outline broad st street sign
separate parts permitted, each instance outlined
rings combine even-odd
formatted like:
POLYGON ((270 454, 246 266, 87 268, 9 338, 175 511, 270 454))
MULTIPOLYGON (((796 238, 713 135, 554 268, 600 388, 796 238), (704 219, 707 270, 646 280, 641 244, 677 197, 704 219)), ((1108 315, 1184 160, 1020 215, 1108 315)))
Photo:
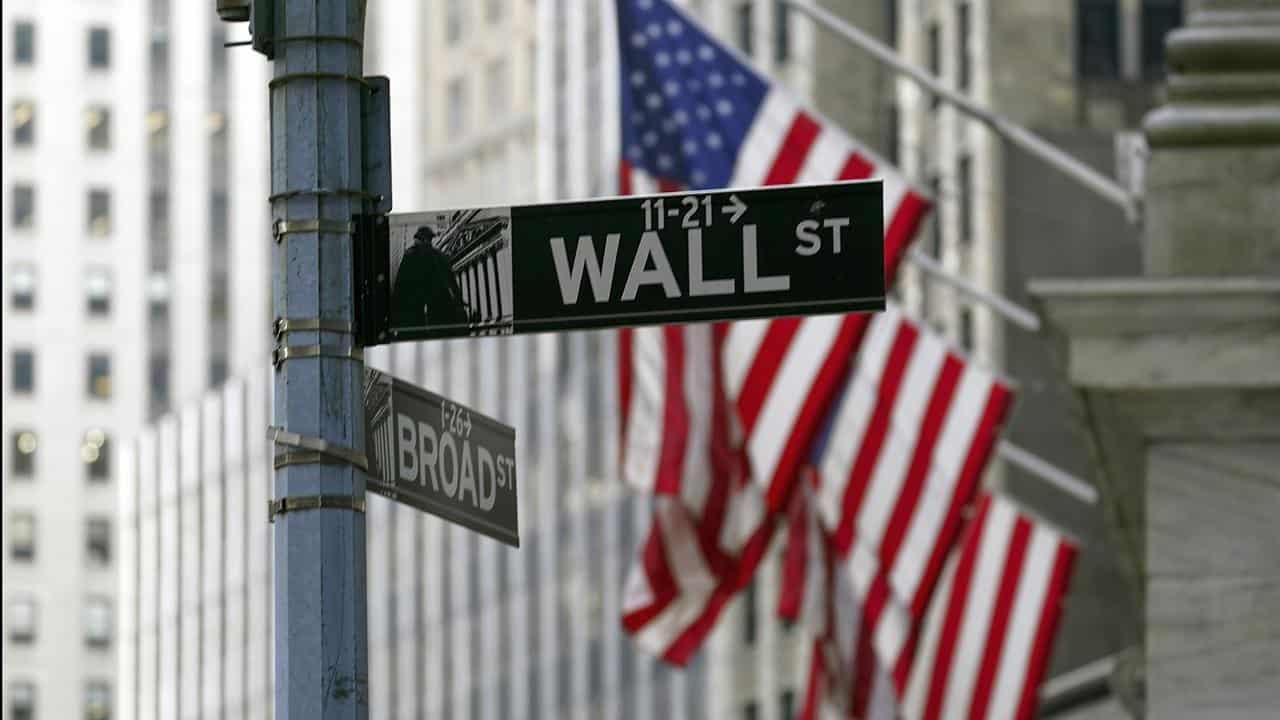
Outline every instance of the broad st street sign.
POLYGON ((568 203, 395 214, 362 231, 358 264, 362 343, 368 345, 420 339, 878 310, 884 307, 882 189, 880 180, 829 184, 638 196, 568 203))
POLYGON ((423 510, 518 548, 515 429, 452 401, 367 367, 364 379, 364 399, 369 468, 367 490, 423 510))

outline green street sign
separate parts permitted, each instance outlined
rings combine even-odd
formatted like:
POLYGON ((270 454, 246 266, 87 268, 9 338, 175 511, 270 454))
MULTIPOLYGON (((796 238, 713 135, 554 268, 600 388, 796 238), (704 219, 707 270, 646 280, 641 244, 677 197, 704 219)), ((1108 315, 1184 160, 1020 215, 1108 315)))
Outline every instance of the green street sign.
POLYGON ((364 405, 369 467, 366 491, 383 495, 517 547, 519 543, 514 429, 462 405, 371 368, 364 369, 364 405))
POLYGON ((361 338, 365 345, 425 339, 880 310, 884 307, 882 189, 880 180, 828 184, 637 196, 577 202, 392 214, 364 232, 359 244, 361 338))

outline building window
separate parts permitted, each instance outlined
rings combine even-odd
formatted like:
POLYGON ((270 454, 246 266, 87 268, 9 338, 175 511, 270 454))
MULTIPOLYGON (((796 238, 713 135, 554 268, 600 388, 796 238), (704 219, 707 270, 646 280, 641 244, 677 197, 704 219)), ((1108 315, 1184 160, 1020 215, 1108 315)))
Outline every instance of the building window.
POLYGON ((796 717, 795 706, 795 692, 792 690, 785 690, 780 697, 780 718, 790 719, 796 717))
POLYGON ((751 2, 742 2, 736 9, 736 25, 738 44, 740 49, 749 56, 753 53, 753 7, 751 2))
MULTIPOLYGON (((941 37, 940 28, 937 22, 929 22, 927 28, 927 57, 929 73, 934 79, 941 80, 941 37)), ((940 103, 940 97, 936 94, 931 94, 931 108, 937 108, 940 103)))
POLYGON ((109 191, 102 189, 94 189, 89 191, 87 201, 87 231, 91 236, 104 237, 111 232, 111 197, 109 191))
POLYGON ((34 63, 35 57, 35 32, 33 23, 26 21, 15 22, 13 41, 14 52, 13 61, 15 65, 30 65, 34 63))
POLYGON ((210 386, 217 387, 221 385, 225 382, 228 375, 228 366, 226 358, 220 356, 212 359, 209 364, 210 386))
POLYGON ((110 67, 110 35, 108 29, 99 27, 90 28, 88 35, 88 64, 91 69, 104 69, 110 67))
POLYGON ((745 645, 750 646, 754 645, 757 633, 756 623, 757 587, 755 583, 750 583, 743 594, 743 641, 745 645))
POLYGON ((36 520, 33 514, 28 512, 15 512, 10 515, 9 527, 10 541, 10 558, 15 562, 31 563, 35 558, 36 528, 36 520))
POLYGON ((760 715, 758 704, 754 701, 748 701, 742 708, 742 720, 758 720, 760 715))
POLYGON ((886 33, 886 44, 894 48, 898 48, 897 37, 897 31, 899 14, 898 9, 898 0, 884 0, 884 5, 886 33))
POLYGON ((104 431, 98 428, 93 428, 86 432, 80 448, 81 459, 87 467, 89 480, 93 482, 101 482, 107 480, 110 475, 110 457, 109 452, 110 446, 109 439, 104 431))
POLYGON ((32 265, 25 263, 21 263, 11 266, 9 274, 10 300, 12 310, 17 311, 28 311, 33 309, 35 305, 36 289, 36 271, 32 265))
POLYGON ((169 288, 167 276, 162 271, 153 271, 148 278, 147 287, 148 310, 149 318, 153 323, 164 323, 168 317, 168 304, 169 288))
POLYGON ((38 444, 36 434, 30 430, 14 430, 11 435, 11 473, 13 477, 27 478, 33 475, 35 470, 35 456, 38 444))
POLYGON ((229 207, 228 194, 224 191, 219 190, 211 193, 209 199, 210 225, 210 233, 213 240, 221 245, 228 242, 228 229, 229 207))
POLYGON ((487 85, 490 122, 500 121, 509 109, 510 84, 506 60, 500 59, 490 63, 487 70, 487 85))
POLYGON ((775 0, 774 27, 774 54, 776 62, 783 63, 789 60, 791 55, 790 32, 790 8, 787 3, 780 0, 775 0))
POLYGON ((109 315, 111 310, 112 281, 109 268, 103 267, 90 267, 86 272, 86 310, 90 316, 100 317, 109 315))
POLYGON ((458 77, 451 81, 449 85, 448 130, 449 137, 454 138, 461 136, 463 132, 466 119, 466 93, 465 78, 458 77))
POLYGON ((1181 0, 1143 0, 1141 16, 1143 77, 1149 80, 1161 80, 1165 74, 1165 37, 1173 30, 1182 25, 1183 8, 1181 0))
POLYGON ((89 597, 85 606, 85 643, 89 648, 101 649, 109 647, 111 643, 111 609, 109 600, 104 597, 89 597))
POLYGON ((110 720, 112 711, 112 690, 111 685, 108 681, 100 680, 94 680, 87 683, 85 693, 85 711, 84 716, 85 720, 110 720))
POLYGON ((20 100, 13 103, 11 110, 11 118, 13 130, 13 146, 18 147, 31 147, 35 141, 35 107, 33 102, 26 100, 20 100))
POLYGON ((446 42, 450 45, 456 44, 460 41, 465 30, 465 20, 466 4, 460 0, 447 0, 446 7, 446 42))
POLYGON ((168 356, 163 354, 155 354, 150 357, 149 370, 149 383, 151 412, 153 416, 158 415, 168 408, 170 400, 170 378, 168 356))
POLYGON ((16 229, 28 229, 34 226, 35 198, 35 188, 25 184, 15 184, 12 189, 12 226, 16 229))
POLYGON ((967 352, 972 352, 974 347, 974 322, 972 309, 967 306, 961 308, 959 316, 959 342, 962 348, 967 352))
POLYGON ((17 349, 12 351, 11 360, 12 384, 12 390, 14 394, 23 395, 29 395, 33 393, 35 388, 35 368, 33 351, 24 349, 17 349))
POLYGON ((35 642, 37 634, 37 607, 34 599, 26 596, 19 596, 10 600, 8 611, 9 629, 9 639, 12 644, 23 645, 29 645, 35 642))
POLYGON ((957 54, 957 83, 960 90, 966 92, 970 89, 971 75, 971 37, 972 27, 970 14, 971 8, 969 2, 961 2, 957 8, 957 31, 958 35, 957 54))
POLYGON ((9 720, 35 720, 35 689, 32 683, 24 681, 11 682, 9 689, 9 720))
POLYGON ((87 143, 89 148, 93 150, 105 150, 110 148, 110 110, 104 106, 91 106, 85 110, 85 122, 87 133, 87 143))
POLYGON ((86 519, 86 555, 89 565, 95 567, 105 567, 110 565, 111 559, 111 525, 109 519, 98 517, 86 519))
POLYGON ((973 191, 972 160, 970 156, 964 155, 959 158, 957 172, 958 178, 959 226, 958 242, 963 246, 968 246, 972 239, 973 207, 973 191))
POLYGON ((1077 70, 1079 77, 1093 79, 1107 79, 1119 77, 1119 10, 1117 0, 1077 0, 1077 14, 1076 18, 1077 70))
POLYGON ((108 399, 111 395, 111 376, 110 357, 105 354, 95 353, 88 356, 87 369, 87 394, 92 399, 108 399))

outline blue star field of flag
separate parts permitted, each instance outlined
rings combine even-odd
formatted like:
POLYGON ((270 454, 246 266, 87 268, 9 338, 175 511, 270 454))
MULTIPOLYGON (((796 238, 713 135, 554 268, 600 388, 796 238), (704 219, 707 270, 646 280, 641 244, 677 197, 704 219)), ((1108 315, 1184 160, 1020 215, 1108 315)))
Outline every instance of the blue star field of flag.
POLYGON ((622 150, 628 163, 654 177, 698 190, 728 186, 742 145, 768 91, 768 83, 683 13, 664 0, 619 0, 617 13, 619 28, 622 150))

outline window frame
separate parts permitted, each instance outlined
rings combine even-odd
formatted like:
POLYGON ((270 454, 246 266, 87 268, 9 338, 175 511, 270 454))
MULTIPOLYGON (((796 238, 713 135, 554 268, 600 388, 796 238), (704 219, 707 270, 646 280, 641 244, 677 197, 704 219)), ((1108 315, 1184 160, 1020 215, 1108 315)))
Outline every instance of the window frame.
POLYGON ((112 717, 113 701, 113 688, 110 680, 99 678, 86 680, 85 686, 84 707, 84 720, 108 720, 112 717), (95 712, 95 700, 98 707, 104 708, 102 713, 95 712))
POLYGON ((85 647, 94 650, 109 650, 113 644, 114 624, 113 610, 111 599, 105 595, 90 595, 85 599, 83 621, 84 641, 85 647), (96 610, 101 610, 103 615, 103 625, 101 634, 95 634, 94 620, 98 619, 94 615, 96 610))
POLYGON ((105 152, 111 150, 112 143, 111 132, 111 107, 104 104, 93 104, 86 106, 85 113, 86 126, 85 131, 86 149, 93 152, 105 152), (93 125, 88 125, 93 113, 97 113, 100 121, 93 125))
POLYGON ((18 261, 11 264, 8 269, 9 291, 9 305, 12 312, 27 313, 35 310, 38 299, 38 269, 34 263, 18 261), (24 289, 22 280, 26 280, 25 294, 22 294, 24 289))
POLYGON ((37 701, 35 684, 27 680, 10 680, 8 691, 8 717, 12 720, 32 720, 37 717, 37 701), (25 708, 19 708, 16 704, 17 698, 25 696, 25 700, 29 703, 25 708), (18 693, 19 688, 23 689, 26 693, 18 693))
POLYGON ((102 265, 91 265, 85 268, 85 312, 87 317, 94 319, 108 318, 112 315, 113 303, 114 280, 110 266, 102 265), (95 294, 95 286, 100 282, 103 287, 101 294, 95 294))
POLYGON ((10 562, 26 565, 34 564, 38 555, 38 519, 34 513, 26 510, 15 510, 10 512, 9 521, 8 553, 10 562), (24 525, 26 526, 27 534, 25 547, 19 545, 16 530, 24 525), (25 548, 25 552, 19 551, 25 548))
POLYGON ((91 237, 100 238, 111 236, 112 232, 112 194, 108 188, 100 187, 91 187, 86 191, 85 200, 85 224, 85 233, 91 237), (100 218, 102 220, 101 227, 97 224, 100 218))
POLYGON ((9 221, 11 229, 18 231, 29 231, 35 228, 37 212, 37 193, 34 184, 27 182, 14 182, 10 189, 11 215, 9 221), (26 210, 25 214, 19 214, 20 210, 26 210))
POLYGON ((81 448, 82 460, 86 466, 86 474, 88 482, 95 484, 101 484, 111 481, 111 468, 110 455, 112 445, 110 435, 103 430, 95 428, 86 432, 81 448), (96 433, 102 434, 101 442, 92 449, 97 452, 93 459, 89 460, 85 457, 89 452, 88 448, 93 442, 92 436, 96 433))
POLYGON ((105 26, 93 26, 86 29, 86 66, 91 71, 99 71, 111 69, 111 35, 110 28, 105 26), (103 40, 100 46, 94 42, 99 39, 103 40))
POLYGON ((511 77, 509 60, 503 56, 488 61, 485 71, 488 111, 490 115, 490 122, 497 123, 505 113, 509 113, 512 106, 511 77))
POLYGON ((108 400, 112 397, 111 384, 112 378, 111 355, 107 352, 90 352, 86 357, 87 382, 86 391, 89 400, 108 400), (105 378, 108 390, 104 393, 98 392, 95 386, 97 381, 105 378), (95 364, 100 360, 105 371, 97 374, 95 364))
POLYGON ((791 23, 790 6, 782 0, 774 0, 774 61, 779 64, 788 63, 792 58, 791 23))
POLYGON ((29 428, 10 428, 10 465, 9 472, 11 478, 32 479, 37 471, 37 455, 39 448, 39 438, 35 431, 29 428), (36 446, 29 452, 24 452, 20 449, 23 435, 31 433, 36 446))
POLYGON ((14 19, 13 24, 13 34, 12 38, 14 50, 11 63, 15 67, 26 67, 33 66, 36 61, 37 45, 35 24, 32 20, 14 19), (28 34, 25 45, 22 40, 22 33, 25 29, 28 34), (24 47, 27 52, 23 53, 24 47))
POLYGON ((447 120, 446 137, 451 140, 461 138, 465 133, 467 123, 468 107, 467 103, 468 99, 467 78, 463 75, 459 75, 451 79, 446 90, 448 98, 449 107, 446 114, 447 120))
POLYGON ((10 363, 11 383, 10 391, 13 395, 28 397, 36 394, 38 381, 37 362, 35 351, 28 347, 16 347, 11 349, 10 363), (28 381, 24 387, 19 385, 19 380, 25 377, 28 381))
POLYGON ((28 646, 36 645, 39 635, 39 602, 33 595, 24 593, 11 597, 6 605, 7 642, 11 645, 28 646), (15 621, 16 607, 25 606, 29 609, 29 627, 24 628, 22 624, 15 621), (19 633, 23 628, 29 632, 19 633))
POLYGON ((103 515, 93 515, 85 518, 84 531, 84 548, 87 565, 93 568, 111 568, 113 560, 112 536, 113 531, 111 519, 103 515))
POLYGON ((37 139, 37 131, 36 124, 38 117, 37 107, 35 101, 27 98, 13 98, 10 103, 10 118, 12 131, 11 142, 13 149, 27 149, 35 146, 37 139), (29 115, 25 122, 19 123, 17 117, 20 107, 28 107, 29 115))
POLYGON ((749 0, 745 0, 737 5, 734 10, 735 36, 736 43, 740 51, 748 57, 753 57, 754 44, 754 4, 749 0))
POLYGON ((1111 81, 1120 79, 1122 75, 1122 22, 1120 0, 1076 0, 1075 5, 1074 52, 1075 74, 1078 79, 1089 81, 1111 81), (1095 48, 1093 43, 1086 43, 1086 37, 1092 29, 1085 21, 1086 15, 1102 17, 1108 7, 1111 12, 1109 31, 1110 38, 1100 38, 1111 46, 1105 50, 1109 57, 1111 68, 1103 68, 1095 62, 1094 53, 1086 53, 1086 47, 1093 50, 1103 47, 1100 41, 1095 48))

